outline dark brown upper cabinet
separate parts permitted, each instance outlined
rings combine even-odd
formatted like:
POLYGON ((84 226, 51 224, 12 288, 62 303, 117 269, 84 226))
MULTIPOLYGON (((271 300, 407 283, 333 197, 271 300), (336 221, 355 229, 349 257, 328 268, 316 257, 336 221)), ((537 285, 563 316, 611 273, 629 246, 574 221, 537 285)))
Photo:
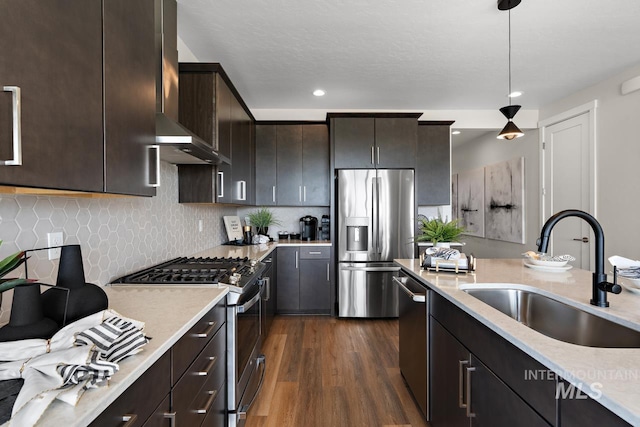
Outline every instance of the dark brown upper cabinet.
POLYGON ((256 201, 257 205, 300 206, 328 206, 330 202, 330 171, 328 130, 326 124, 258 124, 256 128, 256 201))
POLYGON ((0 185, 76 191, 150 196, 155 194, 154 157, 149 151, 155 140, 155 85, 154 2, 131 2, 127 0, 68 0, 62 9, 58 2, 42 2, 35 0, 7 0, 0 3, 0 16, 4 17, 0 30, 0 47, 4 57, 0 65, 0 128, 0 185), (19 122, 21 135, 14 134, 14 129, 19 122))
POLYGON ((331 137, 335 169, 414 168, 416 165, 417 119, 421 113, 352 114, 332 113, 328 115, 330 123, 331 137))
POLYGON ((453 122, 433 121, 431 122, 420 122, 418 128, 417 160, 415 169, 416 177, 416 196, 417 204, 421 206, 434 205, 448 205, 451 201, 451 162, 450 127, 453 122))
POLYGON ((253 205, 255 201, 255 120, 219 63, 180 63, 179 68, 179 122, 214 147, 222 157, 226 157, 230 161, 216 167, 204 165, 179 165, 179 202, 184 203, 223 203, 253 205))

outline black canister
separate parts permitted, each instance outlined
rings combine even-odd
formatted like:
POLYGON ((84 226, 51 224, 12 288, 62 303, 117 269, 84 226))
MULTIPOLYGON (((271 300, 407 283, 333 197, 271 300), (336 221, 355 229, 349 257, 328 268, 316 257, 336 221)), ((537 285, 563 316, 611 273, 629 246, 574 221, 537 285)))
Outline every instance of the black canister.
POLYGON ((85 282, 80 245, 62 245, 56 286, 62 288, 69 289, 67 304, 67 292, 62 292, 57 289, 49 289, 42 294, 43 302, 43 309, 45 316, 55 320, 60 327, 79 319, 108 308, 108 297, 102 288, 93 284, 85 282))
POLYGON ((28 283, 15 286, 13 293, 13 298, 9 323, 0 329, 0 342, 37 338, 47 339, 52 337, 59 328, 57 322, 43 315, 43 305, 39 283, 28 283))

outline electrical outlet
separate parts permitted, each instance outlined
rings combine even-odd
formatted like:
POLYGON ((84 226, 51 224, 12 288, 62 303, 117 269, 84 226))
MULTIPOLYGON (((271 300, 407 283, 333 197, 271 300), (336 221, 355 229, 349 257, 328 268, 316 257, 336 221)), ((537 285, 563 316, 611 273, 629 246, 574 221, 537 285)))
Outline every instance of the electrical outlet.
MULTIPOLYGON (((47 234, 48 240, 48 247, 59 246, 63 245, 63 232, 53 232, 47 234)), ((54 249, 48 249, 48 259, 50 260, 59 259, 61 252, 61 248, 54 249)))

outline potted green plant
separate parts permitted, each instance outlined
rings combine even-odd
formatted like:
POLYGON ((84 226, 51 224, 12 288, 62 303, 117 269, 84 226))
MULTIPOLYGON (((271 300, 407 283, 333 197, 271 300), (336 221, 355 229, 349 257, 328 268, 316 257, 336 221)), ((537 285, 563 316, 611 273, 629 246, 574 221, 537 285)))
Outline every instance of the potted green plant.
POLYGON ((421 234, 415 238, 415 242, 422 242, 427 241, 432 243, 436 246, 447 246, 446 243, 458 242, 461 235, 467 230, 458 224, 458 219, 446 222, 439 218, 427 219, 419 219, 419 229, 421 234))
POLYGON ((268 227, 271 225, 280 225, 280 221, 276 219, 272 211, 265 207, 258 208, 258 210, 248 214, 249 220, 251 225, 256 227, 257 234, 267 235, 268 231, 268 227))

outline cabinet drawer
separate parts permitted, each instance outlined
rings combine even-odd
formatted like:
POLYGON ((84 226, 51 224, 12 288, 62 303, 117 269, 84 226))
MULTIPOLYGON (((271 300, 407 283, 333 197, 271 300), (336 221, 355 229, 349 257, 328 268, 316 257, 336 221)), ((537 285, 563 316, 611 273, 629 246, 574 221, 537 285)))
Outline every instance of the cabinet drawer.
POLYGON ((200 426, 211 412, 216 412, 216 403, 223 402, 221 407, 224 412, 225 404, 226 383, 224 380, 224 369, 219 369, 223 376, 218 376, 214 375, 206 381, 203 387, 195 393, 188 395, 179 390, 174 390, 173 401, 173 409, 176 419, 176 425, 181 426, 200 426))
POLYGON ((226 332, 225 328, 221 328, 188 369, 173 389, 173 410, 176 414, 178 425, 197 425, 194 420, 198 410, 203 408, 210 396, 209 391, 219 390, 225 378, 225 368, 226 332), (191 422, 184 422, 188 418, 191 422))
POLYGON ((130 427, 142 426, 170 391, 170 374, 171 370, 170 355, 168 351, 157 361, 94 421, 89 425, 92 427, 121 427, 125 420, 123 417, 135 417, 135 421, 130 424, 130 427))
POLYGON ((325 246, 315 247, 308 247, 304 246, 299 248, 299 254, 300 259, 329 259, 330 255, 330 247, 325 246))
POLYGON ((143 427, 173 427, 173 424, 171 420, 172 416, 174 416, 171 412, 170 404, 171 402, 170 397, 168 394, 167 396, 158 407, 148 420, 144 423, 143 427))
POLYGON ((175 384, 182 376, 186 370, 193 362, 196 357, 202 350, 225 322, 226 316, 226 302, 221 301, 206 314, 172 347, 173 369, 172 384, 175 384))
POLYGON ((227 425, 226 399, 224 391, 226 388, 226 383, 223 383, 214 402, 209 410, 203 423, 203 427, 226 427, 227 425))

